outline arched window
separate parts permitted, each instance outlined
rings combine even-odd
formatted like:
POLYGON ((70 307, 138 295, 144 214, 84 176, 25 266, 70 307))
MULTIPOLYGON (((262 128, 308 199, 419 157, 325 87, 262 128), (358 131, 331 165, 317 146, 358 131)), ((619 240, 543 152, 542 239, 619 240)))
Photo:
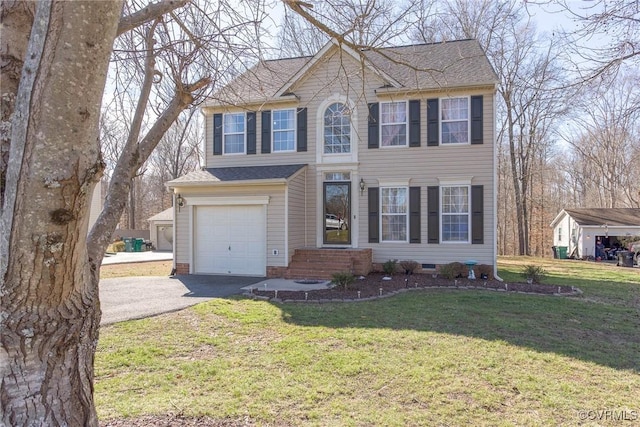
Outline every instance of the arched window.
POLYGON ((345 104, 337 102, 328 106, 324 114, 324 153, 329 154, 350 153, 350 133, 351 129, 350 116, 350 110, 345 104))

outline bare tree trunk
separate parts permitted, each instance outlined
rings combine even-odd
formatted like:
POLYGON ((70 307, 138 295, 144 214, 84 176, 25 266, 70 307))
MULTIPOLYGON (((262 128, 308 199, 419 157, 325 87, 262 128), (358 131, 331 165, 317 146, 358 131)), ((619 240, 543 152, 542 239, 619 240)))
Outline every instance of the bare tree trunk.
POLYGON ((11 426, 34 425, 71 425, 96 426, 97 420, 93 399, 93 363, 100 318, 98 298, 98 272, 86 257, 86 236, 91 193, 102 173, 103 165, 100 157, 97 122, 110 54, 122 6, 121 2, 71 2, 43 1, 38 3, 15 107, 5 197, 2 207, 2 238, 0 242, 0 306, 1 334, 0 366, 2 377, 0 384, 0 424, 11 426))
POLYGON ((129 192, 128 218, 128 228, 132 230, 136 229, 136 199, 135 176, 131 181, 129 192))
POLYGON ((1 74, 0 83, 0 206, 2 206, 4 199, 7 165, 8 167, 11 132, 11 122, 26 50, 29 39, 29 33, 32 26, 35 3, 26 1, 10 0, 0 1, 0 20, 1 24, 0 63, 1 74))

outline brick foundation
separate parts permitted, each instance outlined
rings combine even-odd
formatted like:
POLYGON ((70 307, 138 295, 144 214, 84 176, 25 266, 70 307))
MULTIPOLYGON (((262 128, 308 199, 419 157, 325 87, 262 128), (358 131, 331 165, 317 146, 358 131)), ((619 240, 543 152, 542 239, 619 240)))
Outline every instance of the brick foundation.
POLYGON ((190 274, 190 264, 188 263, 176 263, 176 274, 181 275, 185 275, 190 274))
POLYGON ((287 270, 287 267, 275 266, 267 266, 267 277, 270 278, 279 278, 284 277, 287 270))
POLYGON ((355 275, 366 275, 372 270, 372 251, 370 248, 364 249, 342 249, 320 248, 304 248, 295 250, 289 267, 285 269, 284 274, 278 276, 290 279, 330 279, 334 273, 343 272, 350 272, 355 275))

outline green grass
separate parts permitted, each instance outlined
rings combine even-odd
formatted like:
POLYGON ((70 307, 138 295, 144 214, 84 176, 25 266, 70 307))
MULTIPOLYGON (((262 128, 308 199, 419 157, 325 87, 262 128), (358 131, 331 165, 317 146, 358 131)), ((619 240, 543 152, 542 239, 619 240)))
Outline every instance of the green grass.
POLYGON ((640 379, 640 271, 593 263, 538 259, 509 258, 500 260, 500 273, 506 280, 519 280, 523 264, 538 263, 547 271, 546 283, 580 286, 585 295, 569 298, 480 291, 424 290, 368 303, 322 304, 280 304, 242 299, 217 299, 183 311, 149 319, 116 324, 103 328, 96 358, 96 402, 101 419, 173 412, 192 416, 207 415, 219 420, 249 417, 259 425, 389 425, 520 425, 525 426, 578 425, 580 410, 639 411, 640 379))

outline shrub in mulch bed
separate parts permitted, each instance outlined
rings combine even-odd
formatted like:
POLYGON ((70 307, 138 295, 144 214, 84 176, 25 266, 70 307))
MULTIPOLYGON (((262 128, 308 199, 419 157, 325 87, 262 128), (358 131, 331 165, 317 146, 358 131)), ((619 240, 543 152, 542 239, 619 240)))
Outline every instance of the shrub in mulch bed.
POLYGON ((439 288, 484 289, 497 291, 555 295, 576 295, 580 293, 579 289, 569 286, 548 285, 532 283, 511 283, 482 279, 470 280, 466 278, 448 279, 427 274, 402 275, 400 274, 391 276, 390 280, 384 280, 384 274, 372 273, 363 278, 359 278, 346 289, 338 287, 317 290, 299 291, 277 291, 277 298, 275 290, 255 290, 245 295, 284 302, 293 301, 311 301, 315 302, 351 300, 367 300, 389 296, 412 289, 439 288))

